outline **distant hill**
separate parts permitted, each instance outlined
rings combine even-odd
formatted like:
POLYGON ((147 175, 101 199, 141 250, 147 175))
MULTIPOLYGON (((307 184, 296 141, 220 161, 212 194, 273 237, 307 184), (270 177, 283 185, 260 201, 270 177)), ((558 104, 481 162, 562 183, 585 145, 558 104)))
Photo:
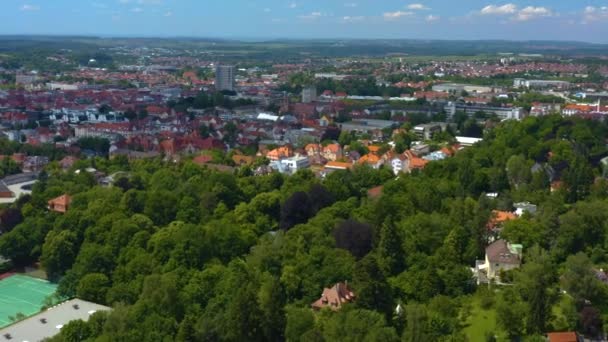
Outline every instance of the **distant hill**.
POLYGON ((608 45, 565 41, 543 41, 465 40, 418 40, 406 39, 400 40, 392 39, 367 40, 348 39, 304 40, 284 39, 247 41, 207 38, 190 38, 186 37, 164 38, 62 36, 16 36, 0 36, 0 51, 20 51, 30 49, 86 49, 116 46, 141 47, 155 47, 175 49, 203 49, 210 52, 225 53, 229 55, 245 55, 249 57, 266 58, 278 55, 295 57, 304 55, 326 57, 365 56, 379 56, 405 54, 416 55, 469 56, 483 54, 512 53, 516 54, 520 53, 571 56, 594 56, 605 55, 608 51, 608 45))

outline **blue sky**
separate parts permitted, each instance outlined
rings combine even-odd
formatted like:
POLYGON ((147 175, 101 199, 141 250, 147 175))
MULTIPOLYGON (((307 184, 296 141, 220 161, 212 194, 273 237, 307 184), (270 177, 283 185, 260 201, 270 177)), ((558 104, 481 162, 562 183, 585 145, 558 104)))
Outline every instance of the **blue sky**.
POLYGON ((608 0, 514 0, 508 1, 478 0, 416 0, 408 1, 386 0, 89 0, 0 0, 0 34, 70 34, 128 36, 180 36, 242 38, 381 38, 448 39, 571 40, 608 43, 608 0))

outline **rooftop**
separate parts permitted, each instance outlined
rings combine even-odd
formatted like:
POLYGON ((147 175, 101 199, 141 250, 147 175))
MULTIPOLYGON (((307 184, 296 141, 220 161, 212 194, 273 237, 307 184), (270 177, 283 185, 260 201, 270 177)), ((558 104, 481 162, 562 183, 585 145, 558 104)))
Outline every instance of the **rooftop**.
POLYGON ((109 311, 109 307, 104 306, 78 299, 73 299, 57 305, 47 310, 0 330, 0 341, 40 341, 52 337, 57 334, 63 326, 74 320, 82 320, 87 321, 92 314, 98 311, 109 311), (10 339, 6 338, 10 335, 10 339))
POLYGON ((577 333, 573 332, 554 332, 552 333, 548 333, 547 335, 549 342, 577 342, 579 341, 577 333))
POLYGON ((504 240, 498 240, 486 247, 486 255, 489 262, 492 263, 512 264, 519 265, 521 262, 521 256, 516 252, 521 249, 521 245, 510 245, 504 240))

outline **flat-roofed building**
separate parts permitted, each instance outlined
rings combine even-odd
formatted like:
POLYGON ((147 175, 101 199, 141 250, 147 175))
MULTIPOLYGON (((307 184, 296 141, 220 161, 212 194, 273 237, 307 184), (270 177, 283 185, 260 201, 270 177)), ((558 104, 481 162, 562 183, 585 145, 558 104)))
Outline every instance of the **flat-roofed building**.
POLYGON ((442 131, 442 125, 439 123, 427 123, 429 124, 424 124, 418 125, 414 127, 414 132, 419 139, 424 140, 431 140, 436 133, 438 133, 442 131))
POLYGON ((348 131, 346 132, 355 131, 365 133, 375 130, 380 130, 398 125, 398 122, 389 120, 363 119, 356 119, 349 122, 339 124, 342 131, 348 131))
POLYGON ((469 105, 461 103, 449 102, 444 108, 447 115, 450 119, 454 117, 457 112, 463 112, 471 117, 477 113, 482 112, 489 115, 496 115, 499 119, 504 120, 520 120, 524 118, 524 112, 523 108, 519 107, 496 107, 480 105, 469 105))
POLYGON ((58 334, 63 327, 72 321, 79 320, 87 321, 91 315, 97 312, 112 310, 109 307, 78 299, 72 299, 52 307, 42 312, 13 324, 0 330, 0 340, 9 341, 28 341, 32 342, 46 340, 58 334))
POLYGON ((459 93, 463 91, 470 93, 489 93, 495 90, 493 87, 473 85, 468 84, 450 83, 440 83, 442 84, 437 84, 432 87, 432 90, 436 92, 459 93))
POLYGON ((5 177, 4 179, 0 180, 0 203, 13 203, 22 195, 31 194, 33 184, 37 181, 38 173, 34 172, 30 172, 28 173, 22 173, 5 177))
POLYGON ((571 83, 566 81, 554 80, 528 80, 519 78, 515 78, 513 84, 514 88, 542 89, 550 88, 559 89, 567 89, 571 87, 571 83))

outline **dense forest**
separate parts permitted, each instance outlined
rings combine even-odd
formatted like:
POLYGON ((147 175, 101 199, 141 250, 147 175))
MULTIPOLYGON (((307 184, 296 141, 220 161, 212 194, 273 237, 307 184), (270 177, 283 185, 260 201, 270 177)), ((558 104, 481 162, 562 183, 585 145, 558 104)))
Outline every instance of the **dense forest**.
POLYGON ((363 167, 331 173, 323 180, 306 170, 289 177, 278 174, 256 176, 245 166, 233 174, 221 173, 186 161, 176 164, 157 160, 95 159, 80 161, 68 172, 52 163, 30 197, 20 199, 10 210, 17 210, 24 220, 0 238, 0 253, 23 265, 40 260, 52 280, 59 282, 59 297, 77 297, 114 307, 110 313, 95 313, 87 323, 80 321, 66 325, 52 341, 475 341, 468 332, 477 303, 496 314, 496 330, 481 337, 488 341, 523 338, 539 342, 545 332, 577 330, 591 337, 601 334, 608 309, 607 286, 595 277, 594 269, 608 264, 608 183, 603 177, 600 159, 607 155, 608 124, 550 116, 502 123, 485 134, 483 142, 459 152, 453 158, 429 164, 423 171, 395 177, 389 168, 374 169, 363 167), (527 214, 506 224, 501 237, 524 246, 524 265, 509 276, 510 286, 477 286, 469 269, 483 258, 489 235, 486 226, 494 209, 513 211, 513 202, 528 201, 539 206, 536 215, 527 214), (337 311, 310 309, 324 289, 346 280, 357 298, 337 311), (111 187, 99 187, 92 173, 73 171, 93 165, 108 174, 123 171, 111 187), (74 198, 66 215, 47 211, 47 200, 66 193, 74 198), (383 185, 381 196, 368 197, 368 189, 383 185))

